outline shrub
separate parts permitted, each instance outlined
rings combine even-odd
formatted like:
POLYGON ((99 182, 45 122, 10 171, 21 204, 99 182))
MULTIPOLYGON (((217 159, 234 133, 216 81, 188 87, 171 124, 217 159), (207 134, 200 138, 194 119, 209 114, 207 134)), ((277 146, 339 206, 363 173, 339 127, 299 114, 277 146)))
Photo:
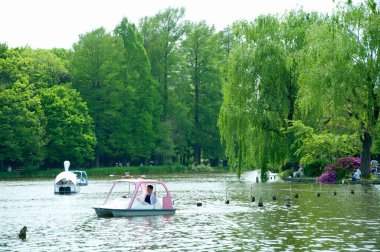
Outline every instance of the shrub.
POLYGON ((360 158, 357 158, 350 156, 347 157, 338 159, 335 159, 333 163, 329 164, 324 167, 324 172, 321 176, 317 178, 317 183, 336 183, 336 181, 339 181, 349 176, 354 171, 357 169, 360 169, 360 165, 361 161, 360 158))

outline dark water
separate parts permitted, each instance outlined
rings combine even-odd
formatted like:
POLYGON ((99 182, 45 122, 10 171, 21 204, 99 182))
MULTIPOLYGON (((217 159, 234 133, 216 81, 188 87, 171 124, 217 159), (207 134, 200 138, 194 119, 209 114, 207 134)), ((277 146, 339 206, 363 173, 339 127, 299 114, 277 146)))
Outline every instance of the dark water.
POLYGON ((92 206, 102 203, 105 195, 111 184, 112 180, 90 180, 89 186, 81 188, 80 194, 72 195, 53 195, 53 181, 34 181, 0 182, 0 251, 380 251, 380 188, 375 186, 347 185, 325 185, 285 183, 255 183, 247 173, 239 182, 233 174, 213 175, 196 174, 183 176, 151 177, 166 181, 175 201, 177 212, 172 216, 135 217, 125 218, 97 218, 92 206), (27 238, 24 242, 18 238, 18 233, 23 226, 28 226, 27 238), (286 208, 284 199, 288 195, 291 199, 291 206, 286 208), (265 207, 258 207, 257 202, 261 196, 265 207), (226 188, 230 204, 225 204, 226 188), (256 202, 251 202, 251 191, 256 198, 256 202), (202 206, 198 208, 196 202, 202 202, 202 206), (295 192, 299 195, 298 199, 294 198, 295 192), (316 192, 321 192, 321 196, 317 197, 316 192), (278 200, 273 200, 274 194, 278 200))

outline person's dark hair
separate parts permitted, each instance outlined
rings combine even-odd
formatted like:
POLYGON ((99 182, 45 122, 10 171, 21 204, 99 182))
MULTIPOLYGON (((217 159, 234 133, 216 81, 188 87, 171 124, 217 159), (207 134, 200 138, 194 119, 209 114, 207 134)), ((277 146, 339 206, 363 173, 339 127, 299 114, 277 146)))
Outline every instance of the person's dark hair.
POLYGON ((152 185, 148 185, 147 187, 153 190, 153 186, 152 185))

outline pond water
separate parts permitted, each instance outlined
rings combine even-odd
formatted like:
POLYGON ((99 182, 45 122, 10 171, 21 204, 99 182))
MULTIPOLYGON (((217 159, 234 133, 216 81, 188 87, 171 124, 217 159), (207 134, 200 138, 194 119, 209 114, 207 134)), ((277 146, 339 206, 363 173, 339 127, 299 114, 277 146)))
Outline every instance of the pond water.
POLYGON ((23 181, 0 181, 0 251, 380 251, 380 188, 376 186, 348 185, 347 184, 329 185, 305 184, 284 182, 264 183, 256 183, 251 179, 253 174, 244 174, 239 181, 234 174, 191 174, 149 177, 165 181, 173 196, 177 210, 176 215, 120 218, 98 218, 91 206, 101 204, 111 185, 112 180, 90 180, 89 186, 81 187, 80 193, 73 195, 53 195, 53 180, 23 181), (17 235, 23 226, 28 226, 27 240, 20 240, 17 235), (285 207, 285 199, 288 195, 291 200, 291 207, 285 207), (258 201, 261 196, 264 207, 258 207, 258 201), (226 195, 231 203, 225 205, 226 195), (252 203, 251 196, 255 197, 256 201, 252 203), (201 202, 202 206, 198 207, 196 202, 201 202), (316 193, 321 191, 320 198, 316 193))

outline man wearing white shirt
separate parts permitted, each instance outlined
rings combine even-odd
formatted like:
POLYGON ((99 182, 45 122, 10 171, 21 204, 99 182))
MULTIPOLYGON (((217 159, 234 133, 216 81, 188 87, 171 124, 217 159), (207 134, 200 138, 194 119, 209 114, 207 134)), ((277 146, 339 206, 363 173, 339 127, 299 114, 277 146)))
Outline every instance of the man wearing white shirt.
POLYGON ((352 177, 352 181, 360 180, 361 174, 361 173, 360 169, 357 169, 353 175, 352 177))
POLYGON ((145 202, 151 205, 155 204, 156 200, 155 193, 153 193, 153 187, 152 185, 148 185, 147 188, 147 192, 145 196, 144 201, 145 202))

